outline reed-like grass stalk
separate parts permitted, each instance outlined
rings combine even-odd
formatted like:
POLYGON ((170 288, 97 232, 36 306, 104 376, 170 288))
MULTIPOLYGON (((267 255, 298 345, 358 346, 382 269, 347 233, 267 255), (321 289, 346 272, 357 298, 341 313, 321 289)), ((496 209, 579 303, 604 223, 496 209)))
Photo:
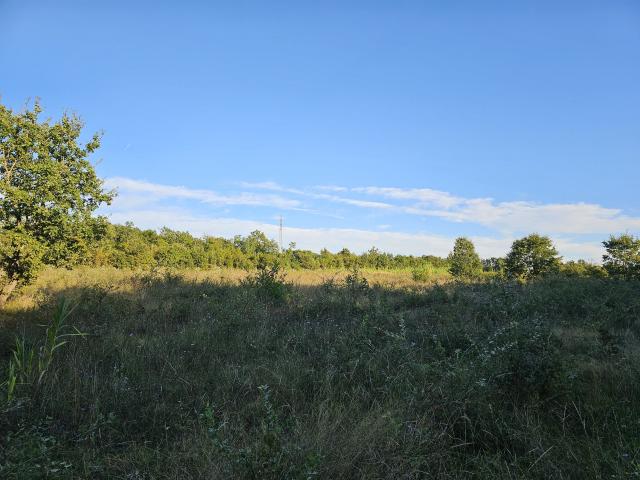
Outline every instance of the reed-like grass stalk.
POLYGON ((28 390, 32 396, 36 394, 43 382, 52 364, 55 352, 67 343, 69 337, 85 335, 76 328, 65 324, 73 308, 68 300, 63 298, 59 303, 49 324, 42 326, 46 327, 44 339, 36 344, 29 345, 24 337, 16 337, 16 343, 9 362, 7 379, 2 385, 6 390, 6 402, 11 403, 14 399, 18 388, 28 390))

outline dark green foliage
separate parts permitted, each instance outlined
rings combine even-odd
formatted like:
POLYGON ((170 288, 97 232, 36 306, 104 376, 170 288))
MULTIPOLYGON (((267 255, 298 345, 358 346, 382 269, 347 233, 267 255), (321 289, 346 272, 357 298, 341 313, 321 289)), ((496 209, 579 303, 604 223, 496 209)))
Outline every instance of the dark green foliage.
POLYGON ((311 251, 305 250, 291 250, 291 249, 287 251, 286 260, 288 264, 293 265, 300 269, 304 269, 311 270, 319 268, 321 264, 321 261, 318 257, 318 255, 311 251))
POLYGON ((257 257, 261 255, 277 255, 279 252, 279 247, 275 241, 268 239, 264 233, 257 230, 252 232, 246 237, 236 236, 234 239, 234 245, 240 249, 245 254, 251 257, 257 257))
POLYGON ((361 292, 367 292, 370 287, 369 283, 356 266, 353 266, 349 274, 345 277, 344 284, 348 292, 352 294, 357 294, 361 292))
POLYGON ((83 146, 79 141, 83 124, 77 117, 65 115, 56 123, 39 120, 40 106, 36 101, 32 110, 16 113, 0 104, 0 233, 1 239, 0 269, 22 284, 34 279, 41 260, 50 265, 68 266, 80 263, 86 258, 91 244, 105 232, 106 224, 105 219, 92 217, 93 212, 102 204, 110 202, 113 194, 103 191, 102 184, 88 158, 100 145, 100 138, 96 134, 83 146))
POLYGON ((543 397, 552 391, 554 383, 558 380, 557 375, 561 374, 561 365, 558 350, 557 340, 553 338, 550 324, 532 319, 522 322, 514 321, 498 328, 484 344, 480 355, 483 366, 487 373, 487 381, 492 382, 497 388, 500 395, 505 395, 515 401, 522 398, 543 397))
POLYGON ((628 234, 624 234, 617 237, 612 235, 609 240, 603 242, 607 252, 603 257, 603 266, 610 275, 625 278, 640 278, 640 239, 628 234))
POLYGON ((281 269, 280 265, 276 262, 270 265, 263 261, 258 265, 256 274, 243 280, 242 284, 250 287, 254 289, 259 299, 265 302, 276 304, 282 304, 286 302, 291 292, 292 286, 286 282, 285 276, 281 269))
POLYGON ((5 442, 11 447, 5 451, 0 453, 0 474, 4 474, 3 478, 21 480, 39 480, 44 478, 57 479, 70 478, 72 464, 65 460, 60 459, 61 453, 61 448, 55 435, 51 433, 52 424, 45 419, 39 425, 24 424, 16 430, 8 433, 5 438, 0 438, 0 446, 5 442))
POLYGON ((0 229, 0 267, 10 281, 16 281, 26 283, 31 282, 36 276, 42 265, 42 260, 43 246, 21 227, 12 230, 4 230, 0 229))
POLYGON ((478 255, 472 242, 463 236, 456 239, 454 247, 448 258, 450 266, 449 270, 452 275, 457 278, 464 278, 469 279, 478 277, 482 271, 482 263, 478 255))
POLYGON ((492 257, 487 259, 482 259, 483 271, 488 272, 497 273, 501 273, 504 271, 505 263, 505 259, 503 258, 492 257))
POLYGON ((217 267, 239 268, 249 270, 255 269, 261 264, 272 264, 276 262, 283 267, 294 269, 350 269, 354 268, 386 270, 405 270, 416 269, 433 271, 443 269, 448 265, 446 260, 435 256, 421 256, 393 255, 372 249, 361 255, 354 254, 346 249, 334 254, 325 249, 319 253, 292 248, 280 253, 276 243, 261 232, 255 231, 246 237, 237 236, 231 241, 226 239, 213 237, 196 238, 186 232, 178 232, 164 227, 159 233, 151 230, 140 230, 130 223, 123 225, 106 225, 102 239, 92 245, 86 259, 79 263, 103 266, 109 265, 119 268, 144 268, 155 267, 207 269, 217 267))
POLYGON ((527 280, 552 273, 558 272, 561 264, 560 258, 551 240, 547 237, 536 234, 532 234, 528 236, 513 242, 511 249, 505 260, 505 271, 510 277, 527 280))

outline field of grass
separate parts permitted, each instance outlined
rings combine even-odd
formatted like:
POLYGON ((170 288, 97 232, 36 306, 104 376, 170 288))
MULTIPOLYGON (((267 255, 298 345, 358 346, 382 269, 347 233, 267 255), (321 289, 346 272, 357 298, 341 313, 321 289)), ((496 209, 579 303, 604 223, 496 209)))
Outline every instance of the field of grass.
POLYGON ((217 478, 294 479, 540 478, 577 479, 623 479, 640 477, 640 283, 600 279, 550 278, 525 285, 504 282, 458 283, 443 276, 415 283, 410 272, 364 272, 365 278, 340 272, 290 272, 283 283, 278 275, 249 276, 239 271, 139 273, 106 269, 80 269, 72 271, 50 270, 13 299, 0 314, 0 382, 9 377, 10 363, 20 378, 10 402, 6 400, 7 384, 0 391, 0 478, 183 479, 217 478), (65 319, 67 333, 83 332, 53 351, 47 346, 44 326, 52 321, 62 296, 76 306, 65 319), (11 359, 17 337, 25 340, 20 370, 11 359), (34 352, 34 363, 29 364, 28 351, 34 352))

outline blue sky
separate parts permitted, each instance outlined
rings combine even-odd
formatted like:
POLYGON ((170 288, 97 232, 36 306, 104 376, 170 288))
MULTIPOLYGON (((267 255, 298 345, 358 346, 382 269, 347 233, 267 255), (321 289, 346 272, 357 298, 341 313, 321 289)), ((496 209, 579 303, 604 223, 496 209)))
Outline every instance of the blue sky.
POLYGON ((285 218, 285 242, 295 241, 299 247, 364 250, 373 245, 397 253, 446 254, 457 235, 470 236, 484 256, 504 254, 513 239, 533 231, 550 235, 566 258, 599 259, 601 241, 611 233, 640 232, 640 4, 636 1, 427 2, 391 1, 65 2, 0 0, 0 93, 3 103, 19 110, 29 98, 40 97, 46 114, 56 119, 64 110, 78 113, 85 120, 87 133, 104 130, 103 146, 95 157, 99 174, 121 193, 113 206, 103 210, 115 222, 130 220, 142 227, 168 226, 203 234, 231 236, 259 227, 275 238, 278 215, 285 218))

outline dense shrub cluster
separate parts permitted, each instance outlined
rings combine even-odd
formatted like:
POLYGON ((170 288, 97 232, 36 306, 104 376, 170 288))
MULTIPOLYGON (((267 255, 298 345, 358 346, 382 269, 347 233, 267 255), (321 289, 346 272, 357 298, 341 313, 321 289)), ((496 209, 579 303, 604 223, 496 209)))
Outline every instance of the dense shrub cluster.
MULTIPOLYGON (((480 261, 471 242, 465 239, 458 239, 451 254, 446 258, 430 255, 398 255, 382 252, 374 247, 362 254, 356 254, 345 248, 336 253, 323 249, 318 253, 308 250, 296 249, 294 244, 281 252, 278 244, 260 231, 255 231, 244 237, 239 235, 231 239, 208 236, 199 238, 187 233, 164 228, 159 231, 138 229, 131 222, 123 225, 111 224, 102 224, 98 240, 86 247, 85 254, 67 265, 112 266, 118 268, 151 268, 160 267, 183 269, 235 268, 253 270, 261 266, 278 264, 281 268, 300 270, 328 269, 333 270, 371 269, 376 270, 407 270, 412 272, 414 280, 420 281, 451 273, 461 277, 478 277, 484 270, 484 276, 510 276, 509 266, 503 258, 491 258, 480 261), (461 240, 466 242, 461 249, 461 240)), ((605 260, 604 267, 613 264, 613 268, 606 268, 580 260, 561 263, 556 257, 554 269, 548 271, 536 270, 535 257, 530 254, 522 254, 517 265, 528 263, 530 256, 532 265, 529 277, 552 273, 576 277, 601 277, 620 272, 619 262, 605 260)), ((625 276, 634 276, 626 272, 639 268, 628 260, 625 276)))
POLYGON ((446 259, 429 255, 422 256, 396 255, 382 252, 374 248, 360 255, 351 252, 346 248, 336 253, 323 249, 320 253, 297 249, 293 245, 281 252, 277 243, 258 230, 245 237, 237 236, 233 239, 214 237, 197 238, 186 232, 179 232, 164 228, 159 232, 136 228, 131 222, 124 225, 108 225, 105 235, 95 245, 90 253, 80 263, 99 266, 113 266, 117 268, 158 267, 183 268, 203 268, 222 267, 248 269, 254 269, 263 264, 273 264, 277 261, 283 268, 302 269, 351 269, 355 267, 370 269, 391 270, 424 268, 428 266, 439 268, 446 268, 448 264, 446 259))

